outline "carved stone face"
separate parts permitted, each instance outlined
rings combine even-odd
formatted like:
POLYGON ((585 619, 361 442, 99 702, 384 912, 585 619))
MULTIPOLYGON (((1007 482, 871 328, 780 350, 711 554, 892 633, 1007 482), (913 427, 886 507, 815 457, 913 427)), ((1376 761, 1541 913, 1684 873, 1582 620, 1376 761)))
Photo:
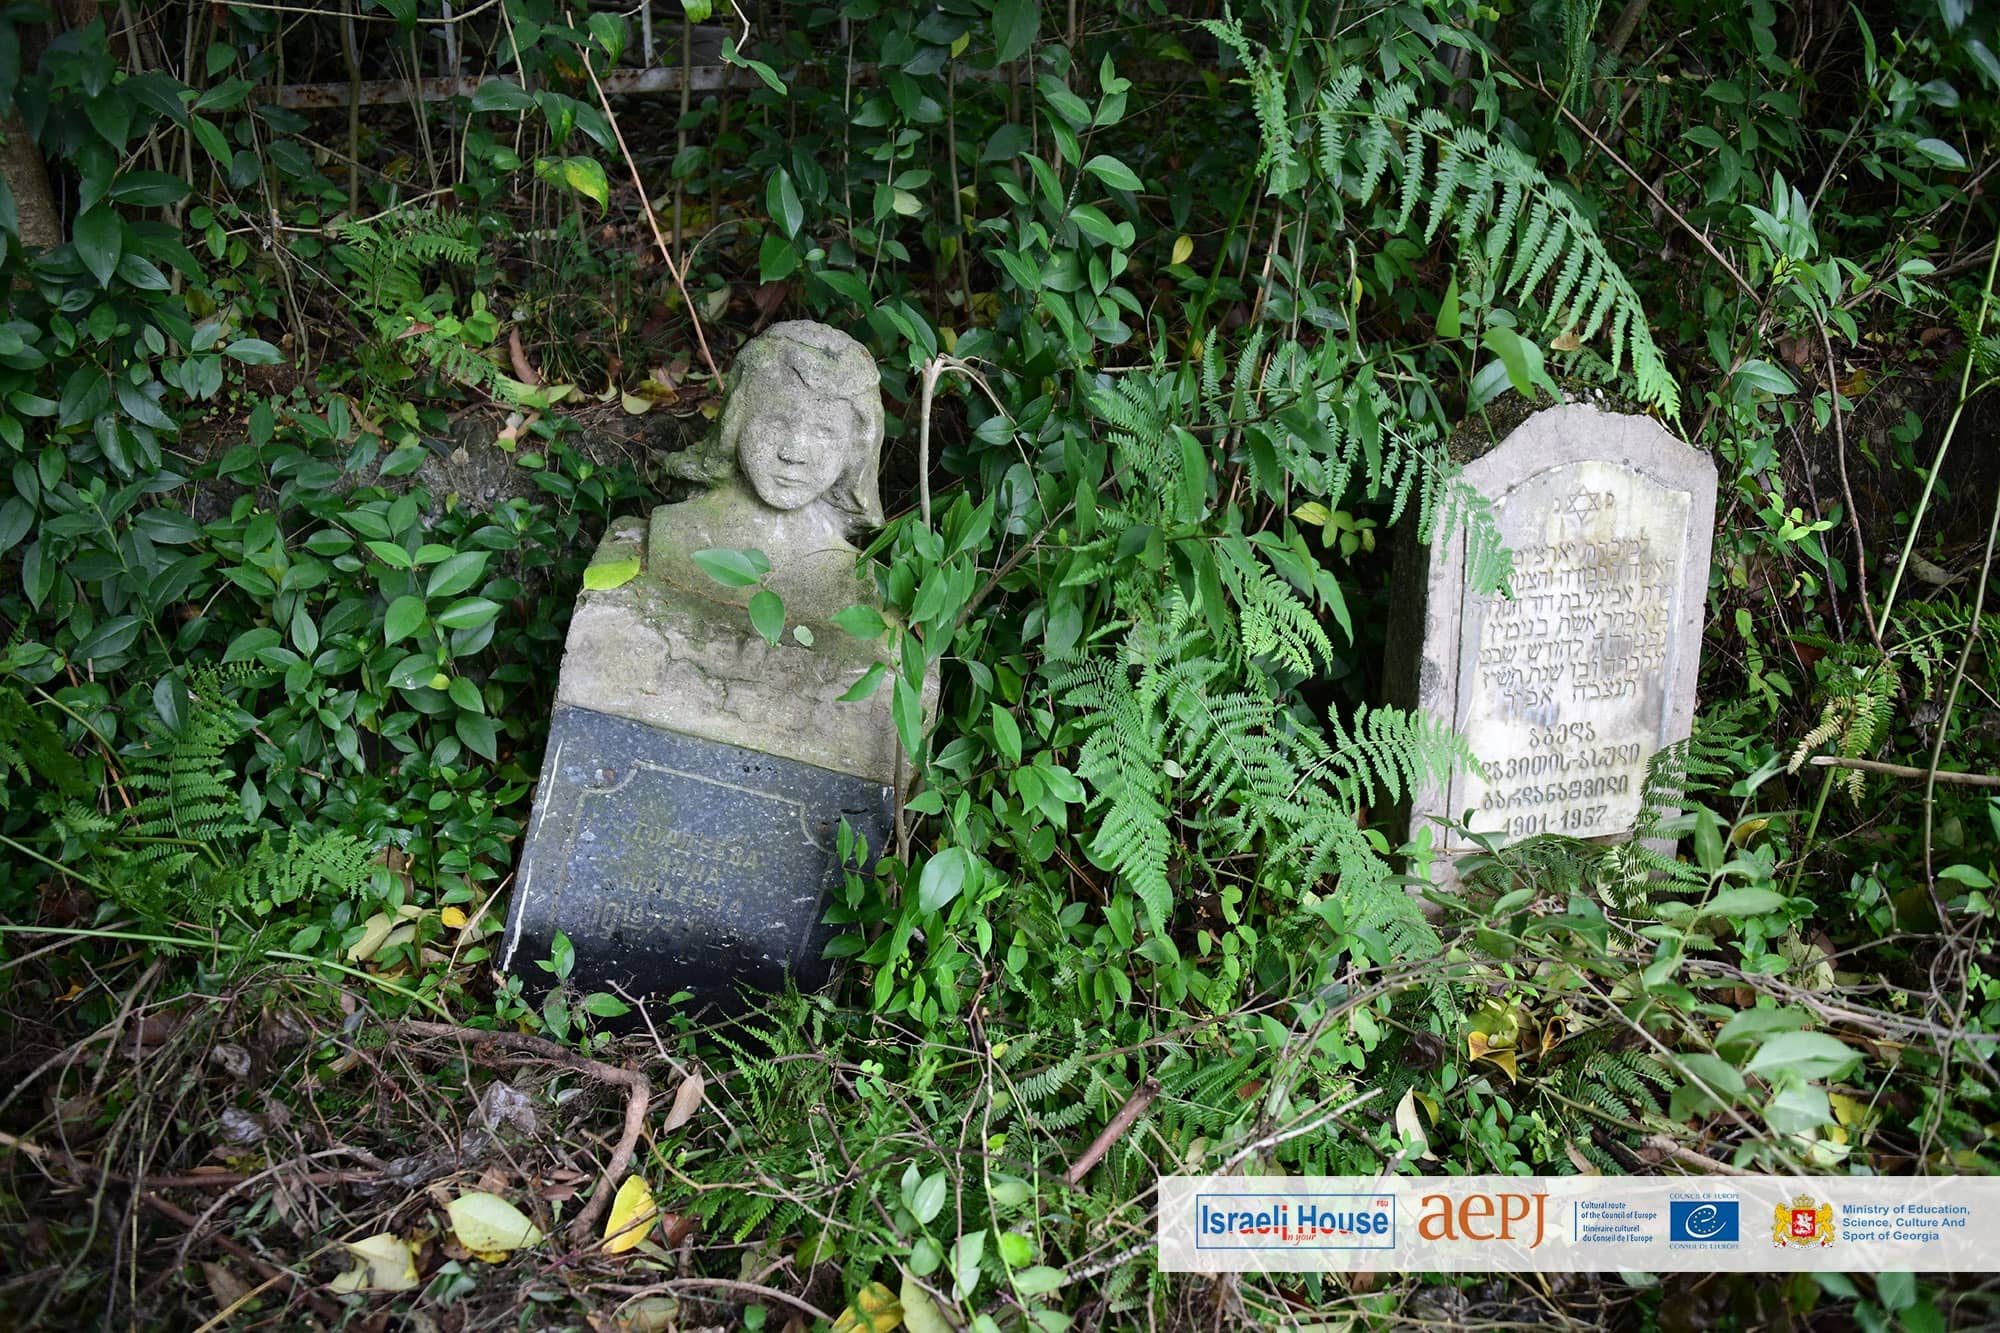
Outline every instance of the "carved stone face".
POLYGON ((741 435, 738 458, 742 473, 760 499, 772 508, 788 511, 799 509, 823 497, 840 475, 854 446, 854 412, 842 401, 827 402, 794 397, 781 398, 755 408, 741 435))

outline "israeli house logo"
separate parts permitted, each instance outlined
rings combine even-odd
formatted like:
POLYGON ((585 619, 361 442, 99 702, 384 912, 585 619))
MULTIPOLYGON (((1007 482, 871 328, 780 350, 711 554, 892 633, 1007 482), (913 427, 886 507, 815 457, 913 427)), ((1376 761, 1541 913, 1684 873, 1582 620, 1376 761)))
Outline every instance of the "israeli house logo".
POLYGON ((1740 1241, 1740 1202, 1734 1197, 1725 1199, 1675 1199, 1669 1201, 1669 1243, 1714 1244, 1734 1244, 1740 1241))
POLYGON ((1228 1194, 1196 1195, 1196 1246, 1197 1250, 1289 1248, 1306 1249, 1391 1250, 1395 1248, 1395 1198, 1391 1195, 1357 1194, 1228 1194))

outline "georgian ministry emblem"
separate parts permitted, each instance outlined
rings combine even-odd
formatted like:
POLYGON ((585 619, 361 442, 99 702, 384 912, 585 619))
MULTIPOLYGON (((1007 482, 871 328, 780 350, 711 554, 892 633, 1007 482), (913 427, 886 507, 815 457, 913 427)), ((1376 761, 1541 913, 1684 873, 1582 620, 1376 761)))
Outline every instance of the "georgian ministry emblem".
POLYGON ((1837 1238, 1833 1206, 1829 1203, 1817 1203, 1811 1195, 1801 1194, 1790 1202, 1775 1204, 1773 1237, 1775 1245, 1780 1248, 1790 1245, 1803 1247, 1817 1245, 1823 1247, 1833 1244, 1837 1238))

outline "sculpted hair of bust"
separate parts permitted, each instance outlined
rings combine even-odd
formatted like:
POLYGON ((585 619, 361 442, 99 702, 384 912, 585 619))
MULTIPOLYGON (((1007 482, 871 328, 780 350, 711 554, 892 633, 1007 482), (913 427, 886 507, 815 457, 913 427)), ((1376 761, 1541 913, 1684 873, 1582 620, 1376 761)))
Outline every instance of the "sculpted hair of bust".
POLYGON ((821 501, 840 513, 843 528, 877 526, 883 521, 879 492, 879 452, 884 433, 878 369, 863 346, 838 330, 806 320, 778 323, 744 346, 730 372, 718 430, 711 439, 667 461, 668 473, 713 486, 739 479, 759 501, 777 511, 795 511, 821 501))

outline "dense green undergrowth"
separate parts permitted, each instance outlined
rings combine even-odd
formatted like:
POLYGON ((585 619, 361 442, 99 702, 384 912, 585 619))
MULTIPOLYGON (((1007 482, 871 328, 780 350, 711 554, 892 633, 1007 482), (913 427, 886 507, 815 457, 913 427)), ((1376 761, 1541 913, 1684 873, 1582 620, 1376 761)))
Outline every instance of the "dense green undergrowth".
MULTIPOLYGON (((479 24, 423 4, 364 7, 362 54, 385 70, 455 22, 476 92, 368 121, 285 109, 276 83, 349 78, 337 22, 258 8, 137 5, 77 26, 21 5, 0 16, 0 114, 49 166, 61 241, 30 250, 19 175, 0 191, 0 765, 0 921, 14 1064, 46 1085, 0 1104, 16 1141, 97 1143, 189 1170, 215 1142, 159 1081, 104 1082, 49 1053, 139 1013, 226 993, 217 1036, 288 970, 311 1041, 293 1064, 309 1150, 364 1134, 353 1037, 404 1017, 548 1034, 678 1079, 706 1069, 710 1112, 660 1134, 638 1166, 665 1206, 698 1223, 694 1270, 812 1293, 829 1313, 885 1283, 910 1325, 1028 1327, 1307 1317, 1363 1326, 1458 1314, 1662 1325, 1838 1318, 1914 1329, 1991 1315, 1983 1296, 1887 1280, 1618 1287, 1595 1310, 1510 1287, 1169 1281, 1145 1263, 1151 1181, 1168 1170, 1549 1172, 1685 1169, 1984 1173, 1994 1166, 1992 884, 2000 802, 1921 771, 2000 769, 1988 569, 1997 477, 1971 441, 1999 362, 1987 198, 1999 75, 1990 15, 1913 5, 1842 14, 1827 29, 1780 5, 1254 6, 1185 18, 1145 4, 1066 14, 1018 0, 790 6, 729 37, 725 85, 669 115, 595 91, 635 41, 634 25, 540 0, 505 0, 479 24), (890 690, 919 787, 896 845, 834 905, 842 981, 733 1030, 669 1009, 642 1049, 597 1031, 625 1002, 494 976, 490 949, 528 809, 570 601, 605 522, 653 502, 653 459, 585 447, 599 417, 712 415, 713 363, 774 316, 846 327, 878 353, 890 406, 889 514, 869 553, 895 620, 890 690), (1469 756, 1438 722, 1386 706, 1381 672, 1391 538, 1467 535, 1475 578, 1504 585, 1508 559, 1446 446, 1557 398, 1603 393, 1715 453, 1723 479, 1698 735, 1654 764, 1645 832, 1679 839, 1680 855, 1543 840, 1495 852, 1463 897, 1421 910, 1389 817, 1412 786, 1469 756), (489 418, 514 499, 454 488, 452 416, 489 418), (1070 1168, 1127 1104, 1145 1107, 1088 1172, 1070 1168), (927 733, 915 699, 935 667, 944 702, 927 733)), ((44 1316, 104 1299, 93 1275, 153 1263, 60 1213, 16 1153, 0 1186, 0 1217, 40 1232, 46 1284, 0 1300, 44 1316)), ((498 1326, 511 1281, 454 1255, 402 1300, 498 1326)), ((590 1302, 546 1273, 524 1282, 553 1319, 590 1302)), ((419 1104, 462 1077, 405 1064, 396 1082, 419 1104)), ((152 1287, 109 1298, 120 1320, 173 1306, 152 1287)), ((421 1232, 419 1192, 370 1225, 421 1232)), ((228 1216, 253 1235, 269 1207, 246 1195, 228 1216)))

